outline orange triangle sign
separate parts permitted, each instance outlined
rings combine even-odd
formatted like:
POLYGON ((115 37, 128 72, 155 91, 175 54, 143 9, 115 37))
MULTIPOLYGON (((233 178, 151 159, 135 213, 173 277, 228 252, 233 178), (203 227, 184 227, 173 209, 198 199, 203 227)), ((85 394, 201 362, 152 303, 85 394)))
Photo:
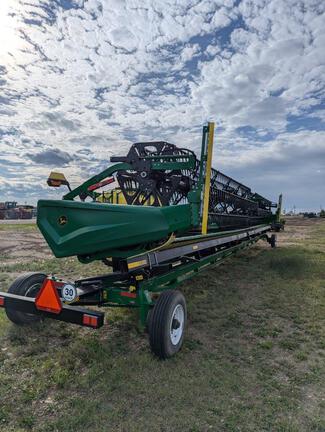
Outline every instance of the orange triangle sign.
POLYGON ((35 300, 35 305, 37 309, 42 310, 53 313, 58 314, 62 311, 62 304, 57 291, 54 284, 53 280, 49 279, 45 279, 45 280, 35 300))

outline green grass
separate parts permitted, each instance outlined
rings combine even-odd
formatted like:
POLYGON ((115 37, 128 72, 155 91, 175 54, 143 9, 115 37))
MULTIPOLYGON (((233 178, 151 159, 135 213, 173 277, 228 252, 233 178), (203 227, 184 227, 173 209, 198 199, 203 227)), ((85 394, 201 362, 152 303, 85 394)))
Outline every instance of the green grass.
MULTIPOLYGON (((89 429, 93 431, 167 431, 256 431, 321 432, 325 430, 325 270, 325 223, 308 227, 308 236, 291 246, 281 245, 275 250, 259 245, 232 258, 219 267, 211 267, 195 278, 181 286, 188 302, 189 323, 184 348, 175 358, 162 362, 153 357, 148 349, 147 336, 139 331, 134 312, 115 309, 107 313, 107 324, 97 332, 54 321, 28 328, 18 328, 9 323, 4 314, 0 312, 0 431, 74 432, 89 429)), ((99 264, 81 265, 74 259, 58 260, 50 259, 26 264, 1 265, 0 281, 7 283, 18 273, 30 270, 54 271, 71 277, 81 275, 86 276, 101 271, 99 264)), ((290 225, 285 228, 290 233, 290 225)))
POLYGON ((0 232, 3 231, 36 231, 37 229, 36 223, 25 223, 13 224, 7 223, 5 224, 0 224, 0 232))

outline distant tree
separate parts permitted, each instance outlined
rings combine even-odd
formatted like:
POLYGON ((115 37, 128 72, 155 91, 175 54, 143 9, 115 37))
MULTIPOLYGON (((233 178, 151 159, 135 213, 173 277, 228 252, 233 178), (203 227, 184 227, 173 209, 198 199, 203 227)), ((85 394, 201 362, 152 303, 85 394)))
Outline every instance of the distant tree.
POLYGON ((325 211, 323 208, 320 212, 320 216, 321 218, 325 218, 325 211))
POLYGON ((313 218, 317 217, 316 213, 314 212, 306 212, 302 215, 305 217, 309 218, 313 218))

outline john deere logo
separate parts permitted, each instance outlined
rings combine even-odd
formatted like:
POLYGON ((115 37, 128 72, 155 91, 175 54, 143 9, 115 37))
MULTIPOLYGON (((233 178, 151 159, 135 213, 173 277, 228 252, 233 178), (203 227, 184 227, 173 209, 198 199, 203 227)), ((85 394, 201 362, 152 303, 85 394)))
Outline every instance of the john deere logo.
POLYGON ((67 223, 67 217, 65 216, 60 216, 58 220, 59 225, 63 226, 64 225, 67 223))

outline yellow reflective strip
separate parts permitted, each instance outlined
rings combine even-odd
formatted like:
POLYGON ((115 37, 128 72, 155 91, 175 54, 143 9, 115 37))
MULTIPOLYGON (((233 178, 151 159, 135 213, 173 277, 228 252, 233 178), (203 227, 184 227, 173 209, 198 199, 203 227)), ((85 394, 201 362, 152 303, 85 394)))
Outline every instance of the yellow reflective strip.
POLYGON ((141 261, 137 261, 129 263, 128 264, 128 269, 131 269, 142 266, 147 264, 147 260, 139 260, 141 261))

